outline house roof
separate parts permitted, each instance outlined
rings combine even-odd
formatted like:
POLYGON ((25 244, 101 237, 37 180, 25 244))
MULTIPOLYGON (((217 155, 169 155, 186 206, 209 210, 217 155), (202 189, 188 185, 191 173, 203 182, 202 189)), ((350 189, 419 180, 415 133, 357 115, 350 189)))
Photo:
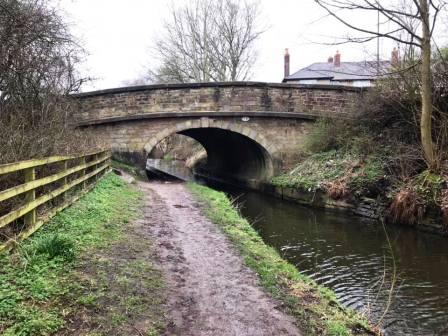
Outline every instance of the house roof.
MULTIPOLYGON (((332 81, 359 80, 370 80, 378 78, 377 62, 363 61, 361 62, 341 62, 339 66, 335 66, 333 62, 322 62, 314 63, 300 70, 285 78, 284 81, 289 81, 309 79, 328 79, 332 81)), ((380 61, 380 72, 385 73, 390 66, 390 61, 380 61)))

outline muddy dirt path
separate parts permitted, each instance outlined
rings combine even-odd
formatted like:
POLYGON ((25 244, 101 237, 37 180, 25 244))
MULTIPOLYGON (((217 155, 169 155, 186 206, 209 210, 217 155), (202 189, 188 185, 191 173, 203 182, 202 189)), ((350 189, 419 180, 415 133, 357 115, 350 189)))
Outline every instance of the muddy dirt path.
POLYGON ((201 212, 200 206, 182 183, 153 183, 140 183, 140 187, 149 194, 147 206, 151 208, 152 218, 145 217, 153 232, 157 253, 157 259, 166 278, 168 295, 167 309, 169 316, 167 335, 197 336, 204 335, 224 336, 301 335, 294 323, 293 318, 278 310, 279 303, 266 294, 259 285, 256 274, 245 266, 242 259, 228 240, 215 224, 211 223, 201 212))

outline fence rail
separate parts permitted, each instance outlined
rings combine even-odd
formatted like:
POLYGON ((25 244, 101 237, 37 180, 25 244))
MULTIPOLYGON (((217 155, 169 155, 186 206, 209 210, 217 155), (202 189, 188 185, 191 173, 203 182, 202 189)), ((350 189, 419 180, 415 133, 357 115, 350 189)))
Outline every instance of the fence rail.
MULTIPOLYGON (((43 159, 23 161, 15 163, 0 165, 0 178, 12 173, 16 179, 21 175, 23 182, 5 189, 0 184, 0 211, 3 203, 21 198, 18 206, 14 206, 5 213, 1 212, 0 221, 0 252, 9 250, 21 241, 27 238, 37 230, 47 221, 57 213, 73 203, 94 186, 96 181, 110 169, 110 151, 101 151, 80 156, 56 156, 43 159), (47 211, 37 211, 40 206, 47 206, 47 211), (37 170, 41 170, 39 175, 45 175, 50 171, 48 176, 38 176, 37 170), (45 188, 50 189, 45 192, 45 188), (59 171, 54 172, 55 168, 59 171)), ((4 178, 0 182, 8 180, 4 178)))

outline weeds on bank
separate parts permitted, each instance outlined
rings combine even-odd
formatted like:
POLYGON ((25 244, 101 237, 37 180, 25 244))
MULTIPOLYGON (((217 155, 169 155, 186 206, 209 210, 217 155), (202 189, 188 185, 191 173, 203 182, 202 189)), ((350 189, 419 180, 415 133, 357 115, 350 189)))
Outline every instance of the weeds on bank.
MULTIPOLYGON (((95 261, 95 252, 104 249, 122 237, 124 227, 133 216, 139 204, 140 194, 115 175, 109 174, 101 180, 93 190, 72 206, 56 216, 32 237, 26 241, 13 253, 0 255, 0 334, 7 336, 18 335, 50 335, 63 328, 66 323, 66 317, 73 315, 84 305, 94 305, 99 296, 97 292, 84 295, 85 289, 84 284, 78 281, 81 272, 82 260, 87 263, 95 261)), ((107 282, 100 284, 107 292, 107 282)), ((98 279, 92 278, 88 281, 98 282, 98 279)))
POLYGON ((445 227, 448 227, 448 218, 444 218, 444 212, 447 208, 445 203, 448 198, 446 198, 448 180, 437 174, 433 173, 428 170, 426 170, 403 183, 398 187, 389 195, 391 202, 387 214, 389 220, 399 223, 405 223, 416 226, 423 217, 427 209, 432 207, 440 208, 442 213, 442 217, 445 227))
POLYGON ((300 163, 289 173, 272 178, 272 183, 277 186, 299 188, 309 191, 323 190, 330 192, 335 189, 338 185, 350 192, 361 194, 366 192, 365 188, 371 190, 373 186, 381 180, 385 174, 382 162, 373 157, 363 158, 359 155, 348 152, 343 152, 335 150, 313 154, 306 158, 300 163))
POLYGON ((283 260, 273 248, 266 245, 261 238, 248 222, 241 216, 224 193, 218 192, 203 186, 192 184, 188 185, 195 196, 206 204, 205 213, 213 222, 219 225, 241 252, 246 264, 258 274, 261 284, 276 298, 282 301, 286 311, 296 317, 297 323, 305 335, 325 335, 334 336, 357 335, 374 335, 369 331, 368 322, 354 312, 346 310, 339 305, 334 294, 331 290, 320 286, 310 279, 299 272, 294 266, 283 260))
MULTIPOLYGON (((355 203, 364 197, 378 199, 387 209, 384 214, 389 221, 417 226, 429 209, 444 222, 445 229, 448 229, 448 162, 436 172, 427 169, 420 150, 409 132, 400 133, 399 129, 389 129, 388 123, 377 125, 381 118, 390 118, 382 115, 377 121, 366 118, 351 120, 340 120, 320 119, 312 127, 306 138, 303 146, 299 149, 301 160, 292 171, 272 178, 272 184, 281 187, 295 188, 311 192, 321 190, 334 199, 342 199, 355 203)), ((379 109, 377 113, 383 113, 379 109)))

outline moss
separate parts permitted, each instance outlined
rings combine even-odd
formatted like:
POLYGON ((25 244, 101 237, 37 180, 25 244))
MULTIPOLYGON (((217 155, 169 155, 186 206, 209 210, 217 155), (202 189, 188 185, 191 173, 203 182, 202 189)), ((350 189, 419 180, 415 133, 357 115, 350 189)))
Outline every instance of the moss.
POLYGON ((364 335, 373 334, 368 331, 368 322, 352 311, 346 310, 338 304, 335 294, 330 290, 318 285, 308 277, 300 273, 293 265, 282 259, 275 249, 266 245, 258 234, 246 220, 242 218, 225 194, 200 185, 190 184, 190 189, 197 198, 205 203, 205 214, 224 231, 239 250, 245 261, 246 265, 253 269, 258 275, 262 286, 272 295, 283 302, 287 313, 293 315, 304 334, 309 335, 364 335))

